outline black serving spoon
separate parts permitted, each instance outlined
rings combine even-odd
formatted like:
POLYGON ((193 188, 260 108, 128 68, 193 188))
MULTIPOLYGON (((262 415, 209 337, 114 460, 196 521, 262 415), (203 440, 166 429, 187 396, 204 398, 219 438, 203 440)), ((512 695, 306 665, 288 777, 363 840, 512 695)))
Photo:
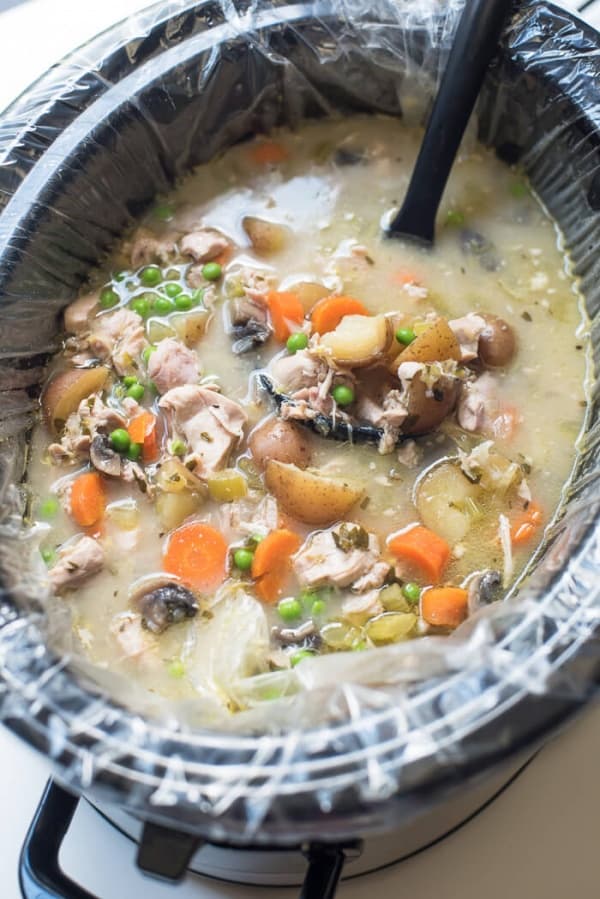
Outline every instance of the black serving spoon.
POLYGON ((436 215, 447 180, 490 62, 495 54, 503 24, 514 4, 512 0, 467 0, 456 32, 447 63, 431 113, 405 198, 401 207, 386 230, 387 236, 414 239, 428 246, 433 245, 436 215))
MULTIPOLYGON (((434 240, 436 215, 447 180, 483 81, 487 68, 497 49, 499 36, 504 22, 513 7, 514 0, 467 0, 458 25, 446 67, 431 112, 423 140, 404 201, 400 209, 386 229, 386 236, 413 240, 430 247, 434 240)), ((318 413, 314 419, 299 421, 323 436, 341 440, 378 444, 383 434, 382 429, 366 424, 353 425, 318 413)), ((268 375, 260 374, 259 383, 274 399, 278 412, 285 406, 292 407, 296 404, 293 398, 277 390, 268 375)))

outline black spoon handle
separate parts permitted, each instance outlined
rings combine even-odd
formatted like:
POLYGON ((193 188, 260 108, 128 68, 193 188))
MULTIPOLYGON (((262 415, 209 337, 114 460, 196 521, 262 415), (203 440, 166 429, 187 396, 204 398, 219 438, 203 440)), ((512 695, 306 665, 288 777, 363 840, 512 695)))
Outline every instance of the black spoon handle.
POLYGON ((386 232, 391 236, 416 238, 427 244, 433 243, 436 213, 454 160, 489 64, 496 50, 502 26, 513 5, 513 0, 468 0, 461 17, 412 176, 402 207, 386 232))

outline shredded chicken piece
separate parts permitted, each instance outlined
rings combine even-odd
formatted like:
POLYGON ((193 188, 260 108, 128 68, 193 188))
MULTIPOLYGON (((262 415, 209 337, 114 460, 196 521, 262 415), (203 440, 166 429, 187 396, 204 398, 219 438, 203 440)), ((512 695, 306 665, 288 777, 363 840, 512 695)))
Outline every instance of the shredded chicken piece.
MULTIPOLYGON (((310 587, 328 584, 341 587, 351 586, 356 590, 369 590, 382 584, 389 571, 389 566, 382 562, 377 537, 369 532, 367 548, 350 548, 347 552, 339 548, 334 538, 334 534, 340 534, 341 524, 332 529, 316 533, 306 541, 294 557, 293 563, 296 574, 302 584, 310 587)), ((361 527, 350 523, 350 527, 361 527)))
POLYGON ((486 326, 486 321, 476 313, 471 312, 461 318, 449 321, 448 323, 459 343, 461 354, 461 361, 466 363, 478 357, 478 345, 479 339, 486 326))
POLYGON ((490 373, 486 372, 475 380, 463 383, 457 409, 457 416, 460 426, 469 431, 473 432, 494 433, 494 423, 501 412, 496 380, 490 373))
POLYGON ((101 570, 104 564, 104 552, 101 546, 94 538, 87 536, 81 536, 63 547, 59 552, 57 562, 49 571, 49 577, 54 592, 59 593, 66 589, 71 589, 78 586, 83 582, 101 570))
POLYGON ((170 389, 161 399, 159 405, 172 415, 175 430, 182 434, 192 451, 186 458, 186 464, 195 463, 194 473, 200 477, 206 477, 225 466, 232 448, 237 444, 242 435, 247 419, 246 413, 239 404, 209 388, 196 385, 187 385, 170 389))
POLYGON ((64 328, 67 333, 75 334, 79 334, 89 329, 89 317, 98 304, 99 297, 98 290, 94 292, 81 296, 67 307, 64 312, 64 328))
POLYGON ((383 612, 384 608, 379 598, 379 590, 370 590, 369 592, 359 595, 346 598, 342 604, 342 615, 351 623, 359 626, 363 624, 370 618, 383 612))
POLYGON ((131 310, 122 308, 108 315, 102 315, 95 319, 89 339, 89 345, 96 356, 103 359, 110 358, 118 374, 125 375, 135 370, 137 361, 148 344, 145 335, 143 320, 139 315, 131 310))
POLYGON ((301 350, 292 355, 285 355, 274 360, 270 366, 270 372, 276 385, 287 393, 292 394, 304 388, 316 387, 328 376, 329 367, 323 359, 314 355, 308 350, 301 350))
POLYGON ((219 232, 213 229, 205 228, 201 228, 185 235, 180 242, 181 255, 191 256, 196 263, 205 263, 216 258, 229 247, 229 241, 219 232))
POLYGON ((94 394, 82 400, 76 412, 68 416, 61 437, 60 442, 51 444, 48 448, 49 457, 53 463, 71 462, 81 457, 89 454, 93 439, 97 433, 118 428, 125 428, 127 424, 126 419, 115 410, 104 403, 99 394, 94 394))
POLYGON ((164 265, 175 258, 177 254, 177 243, 178 235, 174 232, 170 232, 160 237, 148 230, 140 228, 133 237, 130 252, 131 264, 134 269, 153 263, 158 263, 164 265))
POLYGON ((194 351, 188 348, 180 341, 174 338, 166 338, 158 343, 156 350, 150 356, 148 362, 148 375, 162 395, 170 389, 188 384, 195 384, 198 380, 198 360, 194 351))
POLYGON ((133 659, 141 656, 149 647, 151 639, 146 631, 142 628, 141 615, 130 612, 118 613, 112 620, 109 629, 123 653, 124 657, 133 659))

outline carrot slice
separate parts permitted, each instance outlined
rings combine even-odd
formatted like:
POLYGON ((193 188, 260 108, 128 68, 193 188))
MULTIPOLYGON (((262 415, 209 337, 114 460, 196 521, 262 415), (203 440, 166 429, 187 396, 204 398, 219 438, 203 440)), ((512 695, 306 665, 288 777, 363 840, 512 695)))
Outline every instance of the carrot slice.
POLYGON ((438 582, 450 557, 450 547, 445 540, 424 526, 414 525, 388 539, 388 548, 399 560, 407 562, 419 568, 426 577, 433 583, 438 582))
POLYGON ((100 475, 96 472, 87 472, 74 479, 70 494, 70 504, 71 514, 76 523, 81 527, 90 527, 98 523, 103 516, 106 506, 106 498, 104 484, 100 475))
POLYGON ((177 528, 170 536, 163 558, 163 566, 166 571, 181 578, 185 582, 202 591, 209 591, 215 589, 224 581, 226 573, 227 545, 222 534, 215 528, 205 523, 193 522, 177 528))
POLYGON ((280 342, 285 342, 292 332, 295 325, 300 326, 305 318, 302 303, 295 293, 289 292, 270 291, 267 296, 267 302, 271 317, 271 321, 276 339, 280 342))
POLYGON ((424 591, 421 598, 421 615, 426 622, 435 626, 456 627, 466 618, 468 607, 468 593, 465 589, 454 587, 440 587, 438 588, 431 588, 424 591))
POLYGON ((311 320, 314 333, 323 334, 334 330, 346 315, 371 315, 360 301, 349 296, 338 295, 325 297, 317 302, 311 311, 311 320))
POLYGON ((273 603, 280 597, 283 591, 290 567, 291 556, 297 551, 301 543, 299 536, 290 530, 280 529, 271 532, 258 545, 255 551, 251 571, 252 577, 257 580, 255 589, 260 598, 267 603, 273 603))
POLYGON ((542 510, 537 502, 533 501, 528 504, 527 509, 513 521, 511 528, 511 541, 514 546, 519 546, 525 544, 534 537, 542 522, 543 518, 542 510))
POLYGON ((253 146, 250 151, 250 157, 253 162, 259 165, 272 165, 279 164, 287 160, 289 156, 288 150, 281 144, 275 141, 265 141, 253 146))
POLYGON ((156 417, 151 412, 145 411, 134 418, 130 423, 127 429, 132 442, 143 445, 143 462, 148 463, 155 461, 158 456, 159 450, 158 444, 157 421, 156 417))

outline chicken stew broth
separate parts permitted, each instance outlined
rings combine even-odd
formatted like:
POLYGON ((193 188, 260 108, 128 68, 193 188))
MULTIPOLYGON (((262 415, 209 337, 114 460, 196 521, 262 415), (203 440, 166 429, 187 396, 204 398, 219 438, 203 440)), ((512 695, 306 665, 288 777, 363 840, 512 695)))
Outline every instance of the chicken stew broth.
MULTIPOLYGON (((436 245, 430 252, 383 236, 381 221, 405 191, 421 135, 393 119, 367 118, 315 124, 238 146, 196 172, 151 212, 65 314, 65 347, 53 363, 42 399, 42 420, 35 431, 29 480, 51 588, 72 614, 74 646, 95 664, 115 670, 168 698, 207 696, 235 711, 245 704, 236 685, 293 667, 323 652, 356 651, 451 631, 483 605, 502 600, 539 544, 574 463, 574 447, 584 418, 585 344, 581 305, 557 231, 521 176, 479 145, 464 150, 454 168, 439 214, 436 245)), ((275 689, 266 688, 253 698, 272 699, 275 689)))

